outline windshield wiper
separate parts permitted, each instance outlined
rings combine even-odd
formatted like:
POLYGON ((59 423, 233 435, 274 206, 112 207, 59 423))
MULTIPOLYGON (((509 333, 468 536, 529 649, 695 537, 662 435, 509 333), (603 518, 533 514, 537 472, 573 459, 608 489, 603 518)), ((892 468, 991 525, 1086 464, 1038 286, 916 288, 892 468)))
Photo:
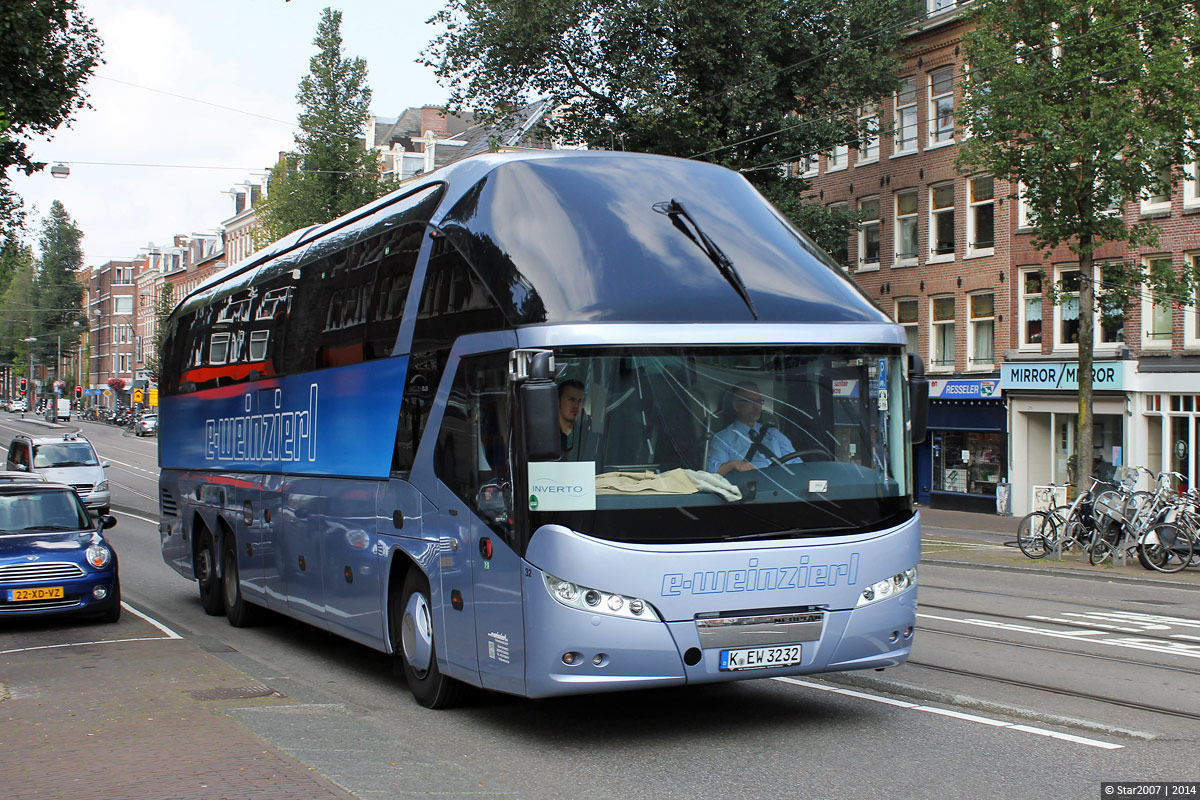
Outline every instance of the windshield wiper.
POLYGON ((727 536, 722 538, 723 541, 731 541, 776 538, 795 538, 818 534, 836 532, 845 532, 847 527, 826 527, 822 528, 800 529, 785 529, 753 534, 727 536))
POLYGON ((655 203, 652 207, 656 212, 667 215, 678 229, 699 246, 717 268, 720 273, 735 290, 747 306, 757 321, 758 315, 744 283, 732 262, 713 240, 707 236, 695 220, 679 201, 673 199, 668 202, 655 203), (685 220, 691 226, 691 230, 681 221, 685 220))

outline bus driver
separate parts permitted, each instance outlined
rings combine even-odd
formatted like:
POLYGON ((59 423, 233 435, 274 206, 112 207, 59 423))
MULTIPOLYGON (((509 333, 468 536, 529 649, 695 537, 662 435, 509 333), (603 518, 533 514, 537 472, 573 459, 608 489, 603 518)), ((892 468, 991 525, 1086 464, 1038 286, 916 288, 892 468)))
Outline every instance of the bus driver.
MULTIPOLYGON (((708 452, 707 471, 723 476, 733 471, 745 471, 765 467, 773 463, 768 453, 778 458, 795 452, 791 442, 776 427, 760 424, 763 402, 762 397, 755 383, 748 381, 740 384, 733 390, 731 401, 734 420, 730 425, 713 435, 708 452)), ((790 459, 788 463, 798 463, 803 460, 798 457, 790 459)))

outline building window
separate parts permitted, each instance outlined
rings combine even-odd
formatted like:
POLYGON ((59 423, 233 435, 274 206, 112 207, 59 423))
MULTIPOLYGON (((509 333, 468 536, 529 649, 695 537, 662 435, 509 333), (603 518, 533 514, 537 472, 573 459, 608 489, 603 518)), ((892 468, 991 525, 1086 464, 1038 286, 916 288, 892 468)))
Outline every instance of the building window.
POLYGON ((985 176, 969 180, 968 243, 968 255, 991 255, 994 251, 994 184, 992 176, 985 176))
POLYGON ((228 355, 230 338, 230 334, 225 332, 211 334, 207 363, 211 365, 221 365, 226 363, 228 355))
POLYGON ((874 107, 860 111, 859 127, 862 138, 859 148, 857 163, 859 164, 877 160, 879 156, 879 115, 874 107))
POLYGON ((896 250, 894 266, 916 264, 918 256, 918 191, 914 189, 895 193, 895 246, 896 250))
POLYGON ((863 217, 860 226, 858 246, 860 271, 878 269, 880 258, 880 241, 881 223, 879 211, 879 198, 862 199, 858 207, 863 217))
POLYGON ((1026 195, 1026 190, 1023 184, 1018 183, 1018 214, 1017 227, 1020 229, 1029 229, 1032 225, 1032 219, 1031 210, 1026 195))
MULTIPOLYGON (((838 250, 830 253, 830 255, 836 262, 844 267, 848 267, 849 263, 849 236, 841 242, 842 243, 838 250)), ((830 212, 836 215, 844 214, 848 212, 848 204, 844 202, 829 205, 830 212)))
POLYGON ((848 145, 844 144, 837 144, 827 153, 827 165, 826 172, 846 169, 848 161, 848 145))
POLYGON ((1183 196, 1183 204, 1185 208, 1192 208, 1200 206, 1200 162, 1192 162, 1184 165, 1183 196))
POLYGON ((1078 345, 1079 337, 1079 302, 1080 274, 1078 268, 1059 271, 1058 287, 1062 297, 1057 308, 1059 334, 1056 342, 1060 345, 1078 345))
POLYGON ((896 300, 895 309, 895 321, 903 327, 906 335, 907 343, 906 349, 908 353, 918 354, 918 338, 919 334, 918 321, 919 304, 917 299, 902 299, 896 300))
POLYGON ((133 314, 133 297, 130 295, 119 295, 113 297, 114 309, 113 313, 117 315, 128 314, 133 314))
POLYGON ((931 202, 929 227, 931 242, 931 260, 945 261, 953 259, 955 251, 954 220, 954 187, 952 182, 930 187, 931 202))
POLYGON ((955 362, 955 296, 950 295, 931 298, 932 311, 931 324, 931 368, 945 371, 953 369, 955 362))
POLYGON ((119 355, 119 367, 118 371, 121 373, 128 373, 132 371, 131 366, 131 354, 123 353, 119 355))
POLYGON ((930 14, 935 14, 947 9, 952 8, 956 5, 959 0, 927 0, 928 10, 930 14))
MULTIPOLYGON (((1183 310, 1184 328, 1184 347, 1190 349, 1200 349, 1200 285, 1193 292, 1191 305, 1183 310)), ((1193 270, 1200 270, 1200 254, 1188 254, 1187 258, 1193 270)))
MULTIPOLYGON (((1148 285, 1142 293, 1142 313, 1144 334, 1143 349, 1169 349, 1172 342, 1173 307, 1169 300, 1161 299, 1148 285)), ((1149 259, 1146 264, 1148 275, 1173 269, 1170 256, 1149 259)))
POLYGON ((813 153, 806 158, 802 163, 803 177, 813 177, 817 175, 819 171, 820 157, 819 153, 813 153))
POLYGON ((995 496, 997 485, 1005 479, 1006 447, 1007 434, 977 431, 936 431, 931 434, 934 455, 933 474, 933 487, 935 491, 980 495, 995 496))
POLYGON ((894 116, 895 122, 894 154, 908 153, 917 151, 917 80, 915 76, 902 79, 900 87, 895 96, 894 102, 895 112, 894 116))
POLYGON ((954 87, 953 66, 946 66, 930 73, 929 130, 930 145, 952 141, 954 133, 954 102, 953 93, 954 87))
POLYGON ((1140 202, 1140 209, 1142 214, 1160 214, 1170 211, 1171 201, 1171 189, 1173 181, 1173 177, 1170 166, 1159 171, 1157 177, 1158 179, 1154 187, 1146 191, 1140 202))
POLYGON ((994 362, 994 294, 990 293, 971 294, 968 298, 969 306, 969 367, 976 369, 991 369, 994 362))
POLYGON ((1103 263, 1096 267, 1096 274, 1102 278, 1096 284, 1097 288, 1094 302, 1097 311, 1096 336, 1095 340, 1097 344, 1114 345, 1124 341, 1124 310, 1119 306, 1106 308, 1101 293, 1106 291, 1103 277, 1106 267, 1103 263))

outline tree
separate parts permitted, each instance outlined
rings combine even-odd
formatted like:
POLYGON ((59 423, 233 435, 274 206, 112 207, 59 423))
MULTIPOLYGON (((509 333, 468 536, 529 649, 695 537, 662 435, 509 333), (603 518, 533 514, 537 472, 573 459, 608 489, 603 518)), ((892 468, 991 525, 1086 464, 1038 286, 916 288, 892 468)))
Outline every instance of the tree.
POLYGON ((344 58, 340 29, 342 12, 325 8, 313 43, 319 50, 310 60, 310 73, 301 80, 297 97, 302 109, 298 122, 301 131, 295 136, 296 150, 283 155, 270 173, 267 199, 258 207, 264 238, 269 242, 302 227, 330 221, 384 194, 389 188, 381 179, 377 152, 365 145, 364 134, 372 93, 367 84, 367 64, 362 58, 344 58))
POLYGON ((31 344, 23 340, 33 335, 35 321, 32 300, 35 290, 33 253, 31 247, 12 240, 7 245, 13 249, 10 254, 12 273, 6 289, 0 297, 0 363, 16 365, 18 374, 26 374, 31 344))
MULTIPOLYGON (((1094 283, 1095 253, 1105 243, 1120 243, 1131 249, 1155 244, 1159 232, 1155 219, 1143 219, 1131 224, 1121 214, 1125 205, 1169 189, 1183 175, 1179 165, 1195 160, 1200 148, 1200 72, 1193 60, 1200 33, 1196 7, 1170 0, 977 0, 971 12, 976 28, 963 37, 970 70, 959 115, 972 134, 960 147, 959 166, 965 171, 982 170, 1022 186, 1036 245, 1049 257, 1052 249, 1065 244, 1079 259, 1079 421, 1077 487, 1090 487, 1092 440, 1092 373, 1096 300, 1108 311, 1122 307, 1145 290, 1160 298, 1188 295, 1197 278, 1193 269, 1144 271, 1139 263, 1107 263, 1098 289, 1094 283)), ((1061 303, 1076 287, 1059 285, 1049 293, 1052 302, 1061 303)))
MULTIPOLYGON (((450 107, 457 112, 469 107, 484 122, 499 123, 533 98, 545 96, 557 111, 544 122, 548 134, 566 143, 707 159, 744 172, 790 218, 824 227, 817 213, 802 211, 799 197, 806 183, 782 177, 782 167, 839 144, 857 141, 867 127, 878 132, 878 115, 871 121, 859 113, 895 89, 904 27, 896 22, 913 18, 925 4, 901 0, 763 0, 723 4, 691 0, 663 3, 659 0, 453 0, 433 19, 447 27, 422 56, 451 89, 450 107)), ((822 241, 831 246, 848 234, 844 226, 822 241)))
POLYGON ((83 234, 75 224, 60 201, 54 200, 44 222, 39 242, 41 252, 34 295, 38 311, 34 335, 39 337, 38 347, 39 359, 46 363, 56 360, 61 349, 60 342, 64 337, 73 345, 81 333, 85 315, 83 309, 84 288, 79 279, 79 272, 83 264, 81 245, 83 234))
POLYGON ((47 134, 63 124, 69 124, 75 112, 88 106, 83 87, 101 60, 101 41, 91 20, 80 11, 77 0, 23 0, 5 3, 0 18, 0 218, 10 223, 19 204, 9 188, 9 169, 15 167, 27 175, 44 168, 46 164, 35 161, 28 149, 28 138, 47 134))
POLYGON ((173 289, 173 284, 169 282, 164 282, 160 291, 155 311, 155 327, 150 347, 150 351, 145 358, 145 370, 152 381, 156 382, 160 380, 162 365, 162 349, 165 333, 166 322, 174 308, 173 289))

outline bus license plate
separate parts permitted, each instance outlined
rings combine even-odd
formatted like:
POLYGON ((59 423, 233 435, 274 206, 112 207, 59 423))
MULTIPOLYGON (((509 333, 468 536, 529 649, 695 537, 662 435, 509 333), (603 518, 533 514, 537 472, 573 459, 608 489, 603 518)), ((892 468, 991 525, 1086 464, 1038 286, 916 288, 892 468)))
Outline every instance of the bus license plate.
POLYGON ((801 663, 801 645, 788 645, 783 646, 726 650, 722 650, 720 654, 720 670, 725 671, 777 667, 795 665, 801 663))
POLYGON ((10 602, 18 602, 35 601, 55 599, 62 599, 64 596, 64 588, 60 586, 58 587, 48 587, 36 588, 14 589, 10 590, 8 598, 10 602))

